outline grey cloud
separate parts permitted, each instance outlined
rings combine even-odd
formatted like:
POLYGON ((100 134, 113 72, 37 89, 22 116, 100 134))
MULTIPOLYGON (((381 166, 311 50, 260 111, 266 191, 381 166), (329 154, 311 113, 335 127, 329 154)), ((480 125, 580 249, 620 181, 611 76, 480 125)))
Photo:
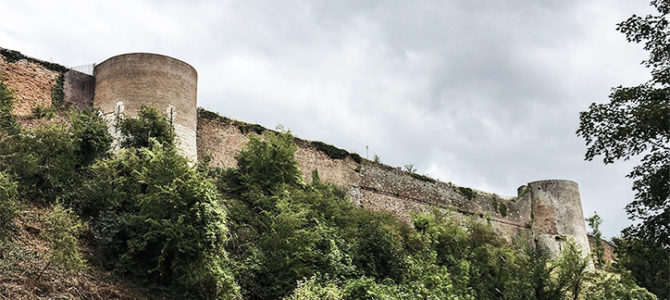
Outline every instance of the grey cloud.
POLYGON ((385 162, 398 167, 411 162, 422 172, 459 184, 512 196, 520 184, 543 178, 564 178, 579 181, 586 216, 596 209, 605 218, 604 233, 610 237, 628 224, 622 208, 632 197, 630 180, 624 177, 632 164, 623 162, 612 166, 583 161, 584 143, 575 135, 578 113, 594 101, 606 101, 610 86, 640 83, 649 75, 639 64, 645 55, 637 46, 628 44, 614 29, 616 23, 633 13, 647 13, 648 4, 625 1, 228 1, 160 1, 68 2, 0 0, 4 12, 0 24, 0 46, 16 49, 33 56, 70 65, 98 62, 118 53, 144 51, 175 56, 195 66, 199 74, 199 104, 227 116, 272 127, 281 123, 303 138, 318 139, 364 155, 366 145, 385 162))

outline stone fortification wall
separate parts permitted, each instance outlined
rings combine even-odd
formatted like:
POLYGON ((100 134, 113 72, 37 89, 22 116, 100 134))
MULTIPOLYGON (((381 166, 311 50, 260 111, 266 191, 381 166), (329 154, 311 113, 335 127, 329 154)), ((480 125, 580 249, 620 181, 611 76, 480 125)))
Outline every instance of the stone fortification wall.
MULTIPOLYGON (((109 59, 95 68, 95 77, 74 71, 58 65, 26 57, 17 52, 0 48, 0 74, 5 85, 15 91, 15 113, 24 127, 31 127, 42 122, 30 117, 35 106, 49 107, 55 104, 84 109, 93 105, 112 117, 120 110, 123 115, 133 117, 142 105, 150 106, 168 114, 172 120, 184 154, 194 160, 209 157, 213 166, 234 168, 236 155, 249 140, 248 135, 263 133, 265 129, 260 126, 232 120, 206 111, 197 112, 196 105, 197 75, 194 69, 184 62, 165 56, 145 53, 121 55, 109 59)), ((427 177, 369 161, 332 146, 296 139, 298 147, 295 155, 300 169, 309 183, 313 169, 317 170, 322 180, 345 188, 350 198, 357 204, 374 210, 387 211, 408 222, 412 212, 426 211, 433 206, 453 210, 457 217, 471 217, 482 222, 490 222, 494 229, 509 240, 519 236, 534 240, 535 244, 548 250, 555 255, 559 253, 567 240, 571 239, 588 252, 589 248, 577 184, 571 181, 551 180, 532 182, 519 188, 516 197, 506 199, 496 195, 437 181, 427 177)), ((51 122, 65 120, 61 114, 51 122)))
MULTIPOLYGON (((409 223, 411 212, 427 211, 434 206, 453 210, 457 215, 465 217, 473 216, 483 222, 490 221, 494 229, 509 239, 519 236, 532 238, 531 200, 528 193, 512 199, 505 199, 496 195, 473 190, 433 180, 429 178, 363 159, 356 161, 352 156, 336 159, 330 157, 307 141, 296 139, 298 147, 295 156, 300 169, 305 176, 306 181, 310 182, 312 171, 317 170, 322 180, 345 188, 352 201, 364 207, 380 211, 388 211, 409 223)), ((259 132, 245 130, 252 125, 219 117, 201 117, 198 120, 197 142, 199 159, 209 158, 212 165, 227 168, 235 166, 235 156, 244 146, 249 139, 248 135, 259 132)))
POLYGON ((95 87, 95 77, 90 75, 73 70, 68 70, 64 75, 64 104, 67 106, 82 110, 93 106, 95 87))
POLYGON ((13 114, 20 116, 27 116, 31 115, 35 107, 40 106, 46 108, 51 107, 52 101, 52 91, 58 86, 58 79, 62 74, 62 72, 48 68, 36 60, 23 57, 18 54, 14 55, 9 54, 18 52, 1 51, 0 54, 0 78, 5 86, 14 91, 14 101, 13 114))
POLYGON ((5 86, 9 87, 14 93, 14 101, 13 114, 19 116, 22 123, 29 125, 35 122, 30 119, 36 107, 49 108, 55 105, 60 105, 65 108, 73 107, 79 109, 84 109, 92 106, 95 86, 95 77, 69 69, 63 66, 29 57, 15 51, 0 48, 0 78, 5 86))
POLYGON ((132 53, 113 57, 95 66, 94 72, 95 80, 95 95, 93 104, 109 117, 113 118, 117 114, 127 117, 136 117, 141 106, 155 107, 160 113, 166 113, 173 123, 180 148, 187 157, 193 160, 197 159, 196 139, 197 115, 197 73, 193 67, 179 60, 163 55, 144 53, 132 53))
POLYGON ((583 249, 590 249, 587 237, 586 227, 581 205, 581 201, 578 189, 578 183, 566 180, 545 180, 528 183, 528 189, 532 199, 533 223, 533 230, 535 233, 536 244, 544 248, 554 255, 558 255, 568 240, 572 240, 583 249))

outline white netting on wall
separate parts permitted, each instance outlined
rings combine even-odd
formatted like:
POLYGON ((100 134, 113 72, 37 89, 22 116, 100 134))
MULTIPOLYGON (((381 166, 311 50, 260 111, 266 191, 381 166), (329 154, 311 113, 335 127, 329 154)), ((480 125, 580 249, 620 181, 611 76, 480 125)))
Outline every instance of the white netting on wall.
POLYGON ((71 69, 76 71, 91 75, 93 75, 95 64, 88 64, 86 65, 75 66, 71 67, 71 69))

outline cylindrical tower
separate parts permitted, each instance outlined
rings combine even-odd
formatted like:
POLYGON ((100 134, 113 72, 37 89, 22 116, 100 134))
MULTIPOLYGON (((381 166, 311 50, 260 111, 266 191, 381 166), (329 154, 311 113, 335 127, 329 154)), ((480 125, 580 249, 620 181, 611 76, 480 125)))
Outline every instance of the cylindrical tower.
POLYGON ((566 242, 570 239, 574 241, 581 249, 584 255, 590 255, 590 250, 577 182, 565 180, 544 180, 532 182, 528 184, 531 198, 533 221, 533 229, 536 245, 549 251, 550 255, 554 257, 558 257, 566 242))
POLYGON ((185 156, 194 161, 197 160, 196 138, 197 122, 197 72, 192 66, 180 60, 162 55, 146 53, 131 53, 112 57, 94 67, 95 85, 94 106, 100 109, 104 115, 110 119, 119 115, 126 117, 136 117, 141 106, 152 107, 165 114, 173 124, 177 138, 176 143, 185 156))

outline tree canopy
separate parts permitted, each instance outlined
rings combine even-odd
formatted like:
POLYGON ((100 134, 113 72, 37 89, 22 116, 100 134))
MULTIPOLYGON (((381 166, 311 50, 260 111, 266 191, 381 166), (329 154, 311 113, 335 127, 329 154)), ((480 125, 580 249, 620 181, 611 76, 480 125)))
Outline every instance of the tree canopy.
POLYGON ((653 291, 662 299, 668 299, 670 291, 669 275, 670 265, 670 30, 668 16, 670 9, 670 0, 652 0, 651 5, 659 12, 653 15, 641 16, 634 15, 617 25, 617 30, 623 33, 629 42, 642 44, 644 49, 649 52, 649 58, 641 63, 650 70, 651 79, 636 86, 628 87, 619 86, 612 89, 609 103, 591 104, 588 111, 580 113, 580 123, 577 134, 585 139, 587 148, 586 159, 591 160, 599 156, 606 165, 619 160, 640 159, 640 163, 627 175, 634 180, 633 187, 635 198, 625 207, 629 216, 636 224, 624 229, 622 238, 616 240, 619 265, 630 270, 639 284, 653 291))

